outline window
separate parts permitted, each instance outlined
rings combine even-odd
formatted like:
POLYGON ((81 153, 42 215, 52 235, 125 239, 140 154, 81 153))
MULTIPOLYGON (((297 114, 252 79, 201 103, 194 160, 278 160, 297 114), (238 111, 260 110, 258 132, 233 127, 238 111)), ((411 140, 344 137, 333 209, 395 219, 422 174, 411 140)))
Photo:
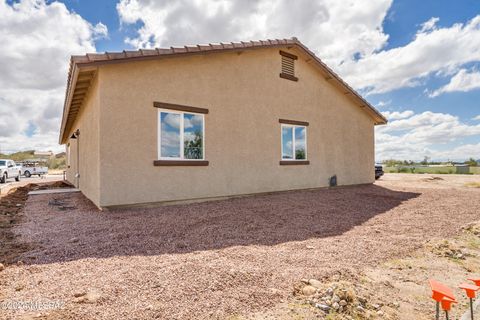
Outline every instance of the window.
POLYGON ((282 51, 280 51, 281 59, 281 70, 280 77, 286 79, 294 81, 298 81, 298 79, 295 75, 295 62, 298 58, 298 57, 292 54, 282 51))
POLYGON ((292 120, 279 119, 281 126, 281 158, 280 165, 299 164, 309 164, 307 157, 307 126, 310 124, 307 122, 292 120))
POLYGON ((307 153, 306 152, 306 127, 302 126, 290 125, 282 124, 282 160, 306 160, 307 153))
POLYGON ((199 114, 179 111, 167 110, 159 110, 159 159, 164 160, 204 160, 204 114, 199 114))

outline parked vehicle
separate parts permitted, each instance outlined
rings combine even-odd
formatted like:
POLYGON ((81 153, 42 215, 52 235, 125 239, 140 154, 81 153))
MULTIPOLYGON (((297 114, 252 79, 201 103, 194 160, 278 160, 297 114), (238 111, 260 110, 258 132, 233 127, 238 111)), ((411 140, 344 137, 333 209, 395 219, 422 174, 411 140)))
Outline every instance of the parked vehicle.
POLYGON ((20 180, 21 172, 20 168, 17 166, 13 160, 5 159, 0 159, 0 183, 6 183, 8 178, 15 178, 16 182, 20 180))
POLYGON ((375 179, 377 180, 382 176, 384 175, 383 166, 381 165, 377 165, 376 163, 375 168, 375 179))
POLYGON ((44 162, 36 160, 26 160, 21 163, 21 174, 28 178, 32 176, 33 175, 37 175, 40 177, 48 173, 48 168, 49 167, 40 165, 44 162))

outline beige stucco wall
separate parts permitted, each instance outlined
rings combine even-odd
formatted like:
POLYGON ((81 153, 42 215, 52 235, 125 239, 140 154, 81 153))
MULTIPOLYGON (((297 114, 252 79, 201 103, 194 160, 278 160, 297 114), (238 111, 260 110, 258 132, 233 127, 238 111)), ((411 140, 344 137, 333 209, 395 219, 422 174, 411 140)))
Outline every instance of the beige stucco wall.
MULTIPOLYGON (((88 186, 91 197, 98 206, 105 206, 223 196, 328 186, 328 177, 336 174, 340 185, 370 183, 374 181, 374 121, 341 91, 328 82, 316 67, 297 51, 284 49, 299 56, 296 66, 297 83, 279 77, 281 61, 278 49, 246 50, 239 54, 234 52, 116 64, 100 66, 97 72, 101 85, 99 100, 100 116, 95 113, 88 117, 99 122, 101 130, 99 144, 93 142, 88 148, 94 154, 86 156, 87 147, 82 150, 84 157, 96 158, 99 147, 100 174, 93 172, 91 178, 82 177, 83 187, 88 186), (158 109, 153 107, 153 101, 166 102, 208 108, 210 113, 205 116, 205 152, 209 167, 154 167, 153 162, 157 157, 157 129, 158 109), (310 165, 280 166, 281 140, 279 118, 309 122, 307 147, 310 165), (86 179, 99 181, 100 195, 98 198, 98 186, 86 179)), ((94 124, 92 138, 98 135, 98 126, 94 124)))
POLYGON ((68 134, 68 142, 70 146, 69 166, 66 171, 66 180, 80 188, 84 195, 97 205, 100 203, 100 184, 99 145, 100 123, 99 92, 99 80, 97 76, 90 87, 79 113, 68 134), (81 130, 79 139, 72 139, 70 138, 77 129, 81 130), (74 177, 77 172, 81 175, 79 178, 74 177), (78 154, 77 150, 81 151, 78 154))

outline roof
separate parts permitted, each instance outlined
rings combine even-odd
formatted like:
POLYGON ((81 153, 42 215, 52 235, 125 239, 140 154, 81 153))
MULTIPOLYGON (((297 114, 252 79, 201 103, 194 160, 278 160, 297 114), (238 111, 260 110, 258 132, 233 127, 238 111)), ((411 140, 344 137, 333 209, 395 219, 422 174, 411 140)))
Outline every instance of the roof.
POLYGON ((96 72, 97 67, 104 64, 121 63, 136 61, 149 60, 177 56, 185 56, 199 54, 206 54, 230 51, 240 51, 267 48, 280 47, 296 48, 319 66, 324 71, 326 80, 335 82, 346 91, 343 92, 348 95, 358 102, 359 107, 366 111, 374 120, 375 124, 387 124, 387 119, 367 101, 334 72, 311 51, 296 38, 289 39, 262 40, 256 41, 223 43, 203 44, 190 46, 150 49, 143 49, 132 51, 94 53, 72 56, 70 62, 62 122, 59 140, 61 144, 66 142, 66 136, 77 115, 96 72))

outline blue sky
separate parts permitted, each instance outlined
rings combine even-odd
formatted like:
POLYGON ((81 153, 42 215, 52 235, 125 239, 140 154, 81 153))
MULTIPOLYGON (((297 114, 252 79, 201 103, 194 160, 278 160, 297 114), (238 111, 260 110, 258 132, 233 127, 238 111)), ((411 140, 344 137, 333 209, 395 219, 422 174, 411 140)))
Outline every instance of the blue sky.
POLYGON ((389 125, 376 128, 376 159, 381 160, 392 158, 419 160, 426 156, 440 160, 462 160, 471 156, 480 159, 480 1, 474 0, 449 1, 445 0, 354 0, 347 1, 321 0, 275 1, 257 0, 248 2, 239 0, 187 0, 165 1, 131 0, 102 1, 86 0, 50 1, 40 0, 0 1, 0 40, 8 50, 0 51, 0 61, 12 61, 0 67, 0 150, 13 151, 28 148, 62 150, 56 143, 63 104, 68 57, 75 54, 225 41, 297 37, 390 119, 389 125), (49 52, 39 56, 35 46, 49 52), (28 27, 28 20, 36 28, 28 27))

